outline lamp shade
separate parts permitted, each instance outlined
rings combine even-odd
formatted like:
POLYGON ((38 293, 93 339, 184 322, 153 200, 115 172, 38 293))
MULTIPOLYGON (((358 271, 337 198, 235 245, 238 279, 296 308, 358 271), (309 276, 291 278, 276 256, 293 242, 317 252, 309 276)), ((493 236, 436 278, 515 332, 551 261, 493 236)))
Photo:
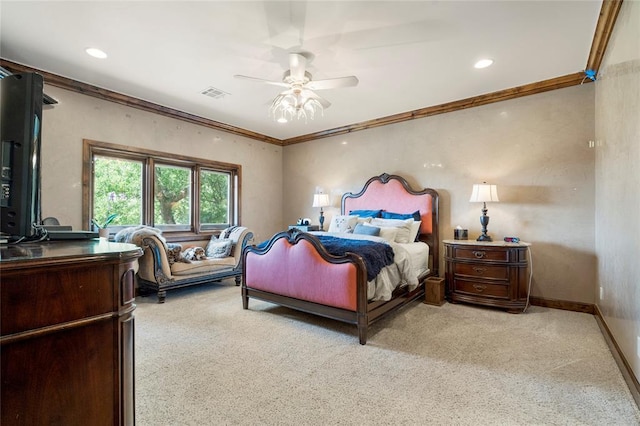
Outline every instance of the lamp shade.
POLYGON ((474 184, 471 196, 469 202, 498 202, 497 185, 482 183, 484 184, 474 184))
POLYGON ((314 194, 313 203, 312 207, 325 207, 330 205, 330 201, 329 194, 319 193, 318 194, 314 194))

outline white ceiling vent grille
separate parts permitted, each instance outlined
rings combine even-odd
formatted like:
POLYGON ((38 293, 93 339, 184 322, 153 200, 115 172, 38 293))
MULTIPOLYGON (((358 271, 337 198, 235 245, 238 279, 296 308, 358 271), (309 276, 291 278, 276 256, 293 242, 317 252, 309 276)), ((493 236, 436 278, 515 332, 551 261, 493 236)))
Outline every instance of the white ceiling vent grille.
POLYGON ((221 99, 225 97, 225 96, 230 94, 214 87, 209 87, 201 91, 201 94, 216 99, 221 99))

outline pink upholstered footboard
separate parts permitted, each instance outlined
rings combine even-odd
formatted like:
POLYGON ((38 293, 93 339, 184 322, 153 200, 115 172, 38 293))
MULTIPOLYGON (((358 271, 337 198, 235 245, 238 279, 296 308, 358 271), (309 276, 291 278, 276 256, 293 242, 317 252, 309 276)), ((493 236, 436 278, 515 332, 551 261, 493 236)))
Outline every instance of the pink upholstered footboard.
POLYGON ((328 253, 316 236, 296 230, 278 233, 264 245, 245 247, 243 254, 243 276, 242 287, 243 309, 248 309, 249 299, 254 298, 358 325, 360 344, 366 343, 369 320, 368 313, 366 272, 364 263, 361 257, 352 253, 341 256, 334 256, 328 253))
POLYGON ((355 263, 331 263, 324 258, 309 240, 303 239, 291 242, 286 236, 275 240, 270 248, 263 253, 248 251, 245 260, 245 277, 246 287, 273 293, 284 296, 353 311, 357 310, 357 269, 355 263))

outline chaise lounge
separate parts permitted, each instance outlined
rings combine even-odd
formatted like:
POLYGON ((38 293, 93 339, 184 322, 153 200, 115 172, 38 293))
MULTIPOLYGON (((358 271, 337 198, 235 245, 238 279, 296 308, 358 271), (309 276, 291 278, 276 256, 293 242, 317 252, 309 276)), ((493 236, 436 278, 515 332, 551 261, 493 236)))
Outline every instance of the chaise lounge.
MULTIPOLYGON (((220 233, 232 241, 231 252, 223 257, 208 257, 198 260, 175 259, 172 255, 172 248, 174 244, 166 243, 161 236, 150 234, 142 237, 139 245, 143 248, 144 254, 139 260, 138 281, 139 293, 143 295, 157 292, 158 303, 164 303, 167 290, 213 282, 233 277, 236 285, 240 285, 242 273, 242 250, 253 238, 253 234, 247 227, 233 227, 220 233)), ((212 240, 205 239, 185 242, 180 242, 182 251, 195 247, 206 248, 212 240)))

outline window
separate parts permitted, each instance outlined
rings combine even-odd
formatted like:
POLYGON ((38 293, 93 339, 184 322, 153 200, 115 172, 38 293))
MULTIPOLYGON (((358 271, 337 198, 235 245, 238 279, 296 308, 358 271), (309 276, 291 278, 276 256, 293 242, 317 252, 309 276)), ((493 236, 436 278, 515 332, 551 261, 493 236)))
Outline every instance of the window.
POLYGON ((83 222, 91 228, 91 219, 95 218, 98 223, 104 222, 109 215, 117 214, 109 226, 113 233, 122 228, 142 224, 160 228, 165 232, 186 232, 197 233, 222 229, 239 222, 238 193, 240 171, 241 167, 237 165, 145 150, 112 144, 84 140, 84 153, 83 182, 86 189, 83 198, 83 222))
POLYGON ((153 195, 154 203, 154 224, 157 226, 163 226, 175 229, 189 229, 192 223, 191 210, 192 194, 191 175, 192 170, 190 168, 167 165, 154 165, 153 195))

